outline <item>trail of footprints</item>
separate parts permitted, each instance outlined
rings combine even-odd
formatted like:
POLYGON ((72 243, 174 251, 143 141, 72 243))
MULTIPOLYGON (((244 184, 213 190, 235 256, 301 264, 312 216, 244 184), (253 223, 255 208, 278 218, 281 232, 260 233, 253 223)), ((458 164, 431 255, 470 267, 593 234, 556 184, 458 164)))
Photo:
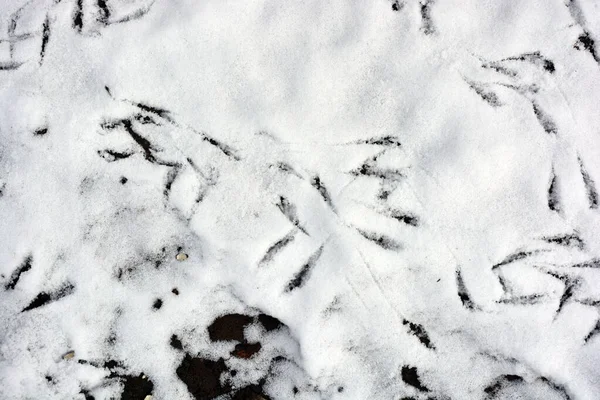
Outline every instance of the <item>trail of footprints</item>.
MULTIPOLYGON (((200 203, 208 189, 218 183, 216 179, 205 175, 190 158, 172 159, 167 156, 142 133, 145 125, 159 126, 165 124, 182 128, 168 110, 142 103, 128 101, 139 110, 126 118, 103 121, 101 128, 109 132, 123 132, 129 136, 136 147, 128 150, 98 149, 98 155, 108 162, 116 162, 140 155, 147 162, 168 168, 162 192, 167 203, 173 184, 184 169, 191 169, 206 183, 198 194, 196 203, 200 203)), ((261 381, 238 387, 233 382, 238 371, 228 368, 226 358, 214 360, 186 352, 184 343, 173 333, 168 344, 184 355, 176 373, 196 399, 211 399, 227 394, 232 399, 268 400, 264 386, 278 363, 293 362, 280 356, 272 357, 270 370, 261 381)), ((482 60, 481 68, 492 70, 515 82, 510 84, 478 82, 464 78, 476 95, 492 107, 501 107, 505 104, 493 88, 498 85, 508 88, 529 101, 533 114, 545 134, 556 136, 560 134, 552 116, 543 109, 534 97, 539 89, 536 85, 519 82, 521 64, 529 64, 548 74, 555 73, 556 65, 537 51, 497 60, 482 60)), ((228 357, 247 361, 264 349, 260 342, 249 343, 244 336, 244 328, 252 324, 260 324, 266 333, 287 329, 279 320, 265 314, 251 315, 229 314, 217 318, 207 329, 212 342, 231 341, 238 343, 228 357)), ((124 16, 119 16, 110 0, 85 1, 75 0, 71 26, 79 33, 140 18, 149 12, 153 2, 139 2, 140 6, 124 16)), ((6 38, 0 38, 0 42, 7 41, 10 45, 9 59, 0 61, 0 71, 16 70, 28 61, 14 58, 15 49, 20 43, 40 38, 39 65, 43 64, 52 36, 52 16, 48 7, 40 29, 19 34, 19 21, 25 8, 21 8, 11 16, 6 38)), ((379 146, 385 149, 348 173, 355 177, 381 180, 382 189, 380 199, 384 201, 404 174, 401 170, 382 169, 377 165, 378 157, 388 149, 402 146, 396 137, 380 137, 347 144, 379 146)), ((152 394, 154 385, 146 375, 128 375, 123 364, 113 360, 102 362, 79 360, 77 362, 108 370, 108 380, 119 380, 123 386, 121 400, 145 399, 152 394)), ((487 399, 505 398, 522 386, 537 385, 547 392, 548 399, 570 399, 566 389, 543 378, 528 383, 519 375, 502 375, 484 390, 487 399)), ((272 244, 258 263, 263 267, 269 267, 283 248, 292 245, 297 234, 310 235, 308 225, 299 219, 294 202, 282 194, 275 205, 293 226, 290 232, 272 244)), ((502 270, 505 266, 525 261, 539 254, 537 250, 520 249, 492 266, 506 294, 500 303, 527 306, 552 300, 542 294, 522 296, 512 294, 510 286, 503 277, 502 270)), ((328 188, 319 175, 308 176, 299 168, 281 161, 272 165, 276 170, 305 181, 316 190, 331 212, 340 216, 328 188)), ((600 309, 600 299, 573 299, 581 281, 572 275, 538 267, 564 284, 564 290, 558 302, 557 315, 569 301, 576 301, 600 309)), ((587 28, 585 17, 576 0, 565 2, 573 18, 583 31, 573 47, 586 52, 600 65, 594 39, 587 28)), ((303 287, 318 262, 326 243, 321 243, 282 290, 289 294, 303 287)), ((27 312, 44 306, 74 293, 75 287, 68 281, 61 286, 41 292, 21 311, 27 312)), ((598 209, 598 187, 580 156, 578 161, 589 209, 598 209)), ((353 227, 360 236, 387 251, 401 251, 402 244, 383 234, 353 227)), ((564 209, 559 188, 560 178, 553 168, 550 176, 547 197, 549 210, 560 214, 564 209)), ((567 247, 583 251, 586 243, 575 233, 541 238, 549 245, 567 247)), ((422 383, 416 367, 406 365, 401 368, 401 379, 425 398, 430 390, 422 383)), ((203 141, 217 149, 232 162, 244 161, 236 150, 203 132, 195 132, 203 141)), ((480 309, 471 297, 459 268, 456 272, 457 295, 463 306, 471 312, 480 309)), ((33 257, 29 254, 14 271, 4 285, 5 290, 15 290, 22 276, 32 269, 33 257)), ((436 32, 431 15, 434 0, 419 1, 422 22, 421 31, 427 36, 436 32)), ((403 324, 411 335, 415 336, 423 346, 434 351, 436 347, 424 327, 404 319, 403 324)), ((407 226, 418 227, 421 219, 414 214, 388 208, 386 215, 407 226)), ((590 260, 565 266, 572 269, 600 268, 600 259, 590 260)), ((600 333, 600 320, 585 339, 586 343, 600 333)), ((116 275, 121 280, 136 266, 124 266, 116 275)), ((405 1, 395 0, 392 4, 392 11, 401 11, 405 6, 405 1)), ((43 126, 33 132, 35 136, 44 137, 51 127, 43 126)), ((164 259, 165 249, 151 260, 159 266, 164 259)), ((88 389, 82 389, 82 394, 87 400, 95 399, 88 389)), ((152 307, 158 311, 162 305, 162 299, 156 299, 152 307)), ((122 176, 120 184, 126 184, 127 178, 122 176)), ((173 295, 179 295, 178 289, 174 288, 173 295)), ((300 390, 294 386, 294 394, 300 390)), ((403 397, 407 400, 418 397, 403 397)))

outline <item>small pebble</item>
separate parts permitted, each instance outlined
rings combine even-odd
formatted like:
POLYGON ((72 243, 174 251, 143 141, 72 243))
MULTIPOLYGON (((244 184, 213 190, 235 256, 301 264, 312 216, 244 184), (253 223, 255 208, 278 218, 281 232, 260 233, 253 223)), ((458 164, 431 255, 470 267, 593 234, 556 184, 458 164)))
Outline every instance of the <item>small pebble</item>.
POLYGON ((75 357, 75 353, 74 351, 70 351, 68 352, 61 357, 65 360, 69 360, 75 357))
POLYGON ((153 396, 151 395, 147 395, 144 400, 152 400, 153 398, 153 396))
POLYGON ((188 259, 188 255, 185 253, 179 253, 176 255, 176 259, 179 261, 186 261, 184 260, 188 259))

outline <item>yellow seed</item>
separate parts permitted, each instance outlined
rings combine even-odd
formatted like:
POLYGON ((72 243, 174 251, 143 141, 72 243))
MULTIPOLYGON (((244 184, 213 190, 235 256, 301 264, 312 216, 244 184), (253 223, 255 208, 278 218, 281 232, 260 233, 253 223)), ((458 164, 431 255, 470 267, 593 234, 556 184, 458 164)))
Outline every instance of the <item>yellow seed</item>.
POLYGON ((62 358, 65 360, 69 360, 75 357, 75 353, 74 351, 70 351, 65 354, 64 354, 62 358))
POLYGON ((188 255, 184 253, 179 253, 176 255, 176 259, 179 261, 185 261, 188 257, 188 255))
POLYGON ((151 395, 147 395, 144 400, 152 400, 153 396, 151 395))

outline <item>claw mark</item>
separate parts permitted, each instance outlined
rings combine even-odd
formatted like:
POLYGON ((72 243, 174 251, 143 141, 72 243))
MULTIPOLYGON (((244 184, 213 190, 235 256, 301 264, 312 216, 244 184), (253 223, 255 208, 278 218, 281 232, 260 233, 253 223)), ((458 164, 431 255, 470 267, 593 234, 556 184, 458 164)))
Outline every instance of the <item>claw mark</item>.
POLYGON ((23 312, 38 308, 52 302, 57 301, 73 293, 75 288, 71 283, 66 283, 60 288, 56 291, 48 293, 49 292, 43 292, 39 293, 33 301, 26 307, 21 311, 23 312))
POLYGON ((105 150, 99 151, 98 150, 98 155, 103 158, 107 161, 110 162, 114 162, 119 160, 128 158, 134 154, 133 152, 119 152, 108 149, 105 150))
POLYGON ((502 275, 502 271, 496 271, 496 273, 498 277, 499 282, 503 290, 504 296, 504 297, 511 296, 513 292, 512 287, 510 287, 508 283, 506 281, 503 274, 502 275))
POLYGON ((45 20, 43 24, 42 41, 40 53, 40 58, 39 65, 41 66, 43 63, 48 43, 50 36, 50 23, 48 15, 47 15, 45 20))
POLYGON ((518 75, 517 71, 514 70, 501 65, 501 63, 496 61, 493 61, 489 62, 484 62, 481 67, 488 69, 492 69, 497 72, 507 76, 513 78, 517 77, 518 75))
POLYGON ((305 234, 308 235, 307 231, 301 226, 296 212, 296 206, 288 201, 284 196, 280 196, 280 201, 277 206, 284 216, 295 226, 301 231, 305 234))
POLYGON ((330 196, 328 191, 324 185, 323 185, 319 176, 315 175, 311 180, 310 182, 313 187, 318 191, 323 199, 330 208, 335 212, 335 208, 333 204, 330 196))
POLYGON ((301 175, 292 167, 288 164, 284 162, 278 162, 277 164, 273 165, 273 166, 286 173, 291 174, 301 179, 303 179, 301 175))
POLYGON ((403 325, 408 327, 409 333, 417 337, 422 344, 427 348, 435 350, 435 346, 431 342, 431 341, 427 332, 423 326, 404 319, 402 322, 403 325))
POLYGON ((150 141, 143 137, 134 130, 132 124, 130 120, 125 119, 121 121, 126 131, 131 137, 143 150, 145 159, 152 163, 158 162, 152 153, 154 149, 150 141))
POLYGON ((595 40, 591 36, 589 32, 585 31, 579 36, 577 41, 574 46, 575 49, 579 50, 583 49, 590 53, 590 54, 596 62, 600 64, 600 58, 597 53, 595 47, 595 40))
POLYGON ((435 0, 420 0, 420 10, 422 22, 421 31, 426 35, 430 35, 435 33, 435 28, 431 16, 431 7, 434 3, 435 0))
POLYGON ((134 103, 134 105, 144 111, 157 116, 171 123, 175 123, 174 122, 170 116, 170 112, 167 110, 160 108, 152 106, 147 105, 142 103, 134 103))
POLYGON ((578 289, 580 285, 580 280, 571 278, 567 276, 554 273, 546 271, 547 274, 564 283, 564 287, 563 294, 562 294, 555 314, 555 318, 557 317, 564 307, 572 298, 575 294, 576 289, 578 289))
POLYGON ((484 84, 477 82, 464 79, 471 89, 492 107, 499 107, 503 105, 498 96, 495 92, 488 90, 484 84))
POLYGON ((77 30, 77 32, 81 33, 83 28, 83 0, 77 0, 76 5, 76 7, 73 16, 73 28, 77 30))
POLYGON ((555 66, 553 62, 541 55, 539 51, 527 53, 517 56, 509 57, 496 61, 486 61, 482 60, 482 67, 488 69, 492 69, 497 72, 512 78, 516 78, 519 75, 517 71, 504 65, 508 61, 524 61, 541 67, 546 71, 552 74, 555 72, 555 66))
POLYGON ((571 400, 572 397, 569 395, 565 387, 556 383, 545 377, 541 377, 540 380, 545 383, 549 386, 553 388, 553 389, 561 394, 565 400, 571 400))
POLYGON ((367 139, 358 140, 347 144, 360 144, 375 145, 389 147, 401 147, 401 144, 398 138, 393 136, 385 136, 381 137, 375 137, 367 139))
POLYGON ((258 265, 261 266, 271 261, 277 253, 278 253, 295 239, 296 231, 298 230, 294 229, 291 231, 282 238, 276 242, 271 246, 269 248, 263 257, 259 262, 258 265))
POLYGON ((367 160, 359 169, 353 170, 349 172, 354 176, 360 176, 373 177, 393 181, 398 181, 405 176, 400 170, 392 169, 383 169, 378 167, 374 165, 374 160, 367 160))
MULTIPOLYGON (((204 179, 206 183, 206 187, 200 188, 196 197, 195 200, 196 205, 200 203, 204 198, 208 190, 208 188, 215 185, 217 180, 210 172, 209 176, 205 176, 201 171, 196 165, 191 158, 187 157, 187 161, 195 172, 204 179)), ((195 206, 192 215, 195 213, 195 206)))
POLYGON ((405 5, 404 1, 400 2, 398 0, 394 0, 392 4, 392 10, 394 11, 398 11, 402 10, 405 5))
POLYGON ((379 157, 387 151, 384 150, 364 161, 362 165, 357 169, 350 171, 350 174, 356 177, 360 177, 361 176, 378 178, 384 181, 395 182, 399 181, 405 176, 400 170, 396 169, 386 169, 378 167, 376 164, 379 157))
POLYGON ((99 22, 104 25, 107 25, 110 18, 110 10, 106 2, 106 0, 97 0, 97 5, 99 10, 98 21, 99 22))
POLYGON ((134 20, 140 19, 148 13, 152 7, 154 3, 154 1, 150 3, 145 7, 139 9, 129 15, 126 16, 120 19, 113 22, 112 23, 116 24, 128 22, 134 20))
POLYGON ((568 267, 572 268, 600 268, 600 258, 596 258, 586 262, 579 263, 573 264, 568 267))
POLYGON ((580 299, 576 301, 579 302, 581 304, 593 307, 600 307, 600 300, 588 299, 580 299))
POLYGON ((136 121, 144 125, 149 124, 159 126, 161 125, 152 118, 152 117, 146 115, 138 114, 137 114, 133 116, 133 117, 136 121))
POLYGON ((234 160, 238 161, 240 160, 239 156, 236 155, 233 149, 232 149, 228 146, 220 142, 204 133, 201 133, 202 137, 203 135, 203 140, 218 148, 219 150, 229 157, 234 159, 234 160))
POLYGON ((419 218, 416 216, 408 213, 404 213, 397 210, 391 210, 390 213, 390 217, 397 220, 398 221, 405 224, 416 227, 419 226, 419 218))
POLYGON ((108 121, 103 121, 100 125, 102 129, 107 130, 113 130, 118 128, 118 127, 123 125, 123 121, 121 120, 110 120, 108 121))
POLYGON ((23 62, 7 61, 9 62, 0 62, 0 71, 16 70, 17 69, 22 65, 25 63, 23 62))
POLYGON ((44 136, 48 131, 48 127, 41 127, 43 128, 36 129, 33 134, 36 136, 44 136))
POLYGON ((378 234, 373 232, 368 232, 358 228, 356 228, 357 232, 366 239, 376 244, 386 250, 399 251, 403 249, 402 244, 389 237, 385 235, 378 234))
POLYGON ((543 111, 535 101, 531 101, 532 107, 535 115, 538 121, 546 133, 556 135, 558 131, 555 123, 549 115, 543 111))
MULTIPOLYGON (((520 392, 517 388, 522 387, 529 384, 522 377, 517 375, 508 374, 500 376, 490 385, 484 389, 488 399, 512 398, 515 396, 511 396, 513 390, 516 389, 520 392)), ((556 383, 545 377, 538 377, 534 383, 541 383, 547 386, 562 398, 565 400, 570 400, 571 398, 565 387, 556 383)), ((556 398, 553 395, 552 398, 556 398)))
POLYGON ((474 303, 470 297, 467 290, 460 270, 456 270, 456 281, 458 293, 460 299, 464 307, 470 310, 479 309, 474 303))
POLYGON ((301 269, 288 284, 285 290, 288 293, 294 290, 302 287, 306 282, 309 277, 311 272, 321 255, 324 247, 324 244, 319 247, 307 261, 305 265, 301 269))
POLYGON ((164 191, 163 190, 163 194, 166 200, 168 200, 170 195, 172 185, 177 177, 182 168, 182 166, 181 165, 176 163, 167 165, 165 162, 165 166, 167 166, 171 167, 167 174, 164 191))
POLYGON ((553 170, 552 172, 550 183, 548 190, 548 205, 549 209, 556 212, 560 212, 561 210, 559 194, 558 192, 557 177, 553 170))
POLYGON ((533 251, 518 251, 508 256, 503 260, 499 263, 495 264, 492 268, 493 270, 498 268, 499 267, 512 263, 543 252, 543 250, 535 250, 533 251))
POLYGON ((9 281, 5 286, 5 290, 13 290, 18 283, 22 274, 32 269, 32 256, 31 254, 26 257, 18 268, 13 272, 9 281))
POLYGON ((581 250, 585 249, 585 242, 575 233, 567 234, 542 238, 545 242, 562 246, 569 247, 575 247, 581 250))
POLYGON ((539 92, 539 86, 536 84, 530 84, 518 85, 501 82, 495 82, 496 85, 502 86, 515 91, 516 92, 529 100, 527 96, 528 93, 535 94, 539 92))
POLYGON ((591 339, 600 334, 600 321, 598 321, 595 326, 584 339, 584 343, 588 343, 591 339))
POLYGON ((525 53, 519 56, 511 57, 506 58, 500 61, 523 61, 542 66, 543 69, 550 73, 555 73, 555 67, 554 63, 550 60, 544 57, 539 51, 529 53, 525 53))
POLYGON ((484 391, 487 395, 493 398, 502 390, 506 387, 512 384, 525 382, 523 378, 517 375, 506 374, 508 375, 503 375, 497 378, 493 384, 485 388, 484 391))
POLYGON ((566 5, 571 15, 571 16, 583 31, 583 33, 578 37, 578 41, 575 43, 574 48, 578 50, 585 50, 590 53, 590 54, 596 62, 600 64, 600 58, 599 58, 595 48, 595 42, 588 30, 587 25, 583 11, 576 0, 566 0, 566 5))
POLYGON ((598 209, 598 193, 595 187, 595 182, 589 174, 584 165, 582 159, 578 157, 580 167, 580 171, 585 187, 587 194, 590 209, 598 209))
POLYGON ((505 298, 498 301, 498 303, 506 304, 519 305, 531 305, 538 304, 545 301, 547 296, 540 294, 533 294, 531 295, 517 296, 505 298))
POLYGON ((429 392, 429 389, 422 384, 416 367, 411 367, 407 365, 402 367, 401 374, 402 380, 407 384, 415 388, 420 391, 425 392, 429 392))

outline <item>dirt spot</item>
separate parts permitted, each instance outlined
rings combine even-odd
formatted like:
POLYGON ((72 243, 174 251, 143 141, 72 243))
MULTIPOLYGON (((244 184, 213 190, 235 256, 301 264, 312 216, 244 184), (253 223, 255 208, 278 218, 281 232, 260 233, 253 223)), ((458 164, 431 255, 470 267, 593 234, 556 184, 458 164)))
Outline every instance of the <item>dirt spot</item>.
POLYGON ((230 341, 230 340, 242 342, 244 341, 244 328, 248 325, 253 322, 253 318, 247 315, 237 314, 226 314, 214 320, 212 324, 208 328, 210 340, 215 341, 230 341))
POLYGON ((152 393, 154 385, 150 380, 145 377, 139 376, 124 376, 124 389, 121 395, 121 400, 143 400, 152 393))
POLYGON ((282 322, 276 318, 266 314, 260 314, 258 317, 258 321, 265 329, 268 332, 279 329, 285 325, 282 322))
POLYGON ((238 391, 233 395, 232 400, 268 400, 271 398, 263 393, 262 389, 262 385, 251 385, 245 387, 238 391))
POLYGON ((237 344, 234 350, 231 355, 237 358, 248 359, 260 351, 262 347, 260 343, 243 343, 237 344))
POLYGON ((212 399, 218 396, 229 393, 232 390, 228 384, 221 384, 220 379, 221 374, 227 369, 223 358, 216 361, 191 356, 187 354, 176 371, 177 376, 184 382, 192 396, 198 400, 212 399))
POLYGON ((35 135, 33 136, 43 136, 47 134, 48 133, 48 129, 47 127, 43 127, 35 130, 33 134, 35 135))
POLYGON ((176 349, 181 350, 183 349, 183 345, 181 341, 176 335, 172 335, 170 339, 170 346, 176 349))
POLYGON ((419 390, 419 391, 428 392, 429 390, 427 387, 423 386, 420 380, 418 372, 416 367, 403 366, 401 373, 402 379, 406 384, 411 386, 419 390))

